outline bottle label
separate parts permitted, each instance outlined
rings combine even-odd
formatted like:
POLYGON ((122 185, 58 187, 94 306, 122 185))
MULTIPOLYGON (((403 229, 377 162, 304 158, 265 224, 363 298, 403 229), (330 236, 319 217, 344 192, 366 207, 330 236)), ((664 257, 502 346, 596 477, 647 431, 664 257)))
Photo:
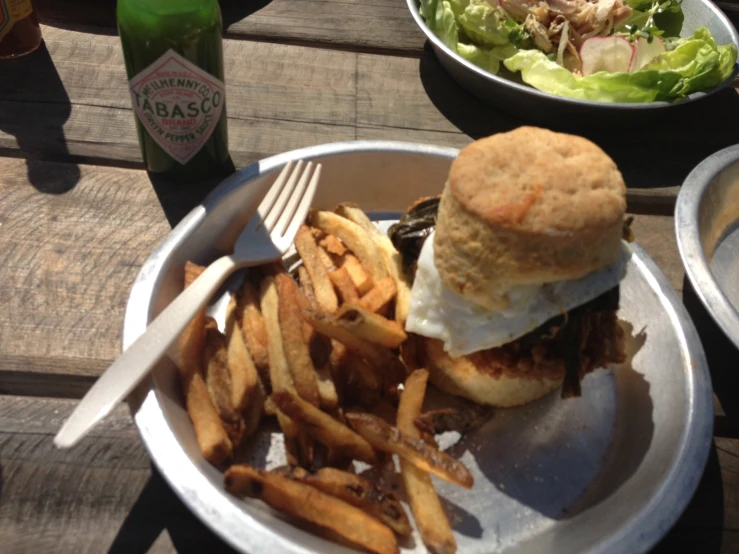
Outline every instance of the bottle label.
POLYGON ((0 0, 0 42, 6 36, 16 22, 25 18, 31 15, 33 11, 31 0, 0 0))
POLYGON ((141 123, 156 142, 174 159, 184 165, 200 150, 210 137, 219 122, 225 99, 225 86, 223 82, 201 69, 170 49, 157 60, 134 77, 129 84, 133 107, 141 123))

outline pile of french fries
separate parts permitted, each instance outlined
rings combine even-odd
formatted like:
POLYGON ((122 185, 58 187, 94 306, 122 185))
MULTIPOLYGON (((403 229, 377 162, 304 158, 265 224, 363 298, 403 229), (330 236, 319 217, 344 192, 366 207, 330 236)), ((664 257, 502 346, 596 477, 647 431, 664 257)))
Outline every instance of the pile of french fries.
MULTIPOLYGON (((393 454, 398 456, 407 500, 424 544, 433 553, 454 553, 456 546, 449 522, 429 475, 469 488, 474 484, 471 474, 463 464, 437 448, 433 434, 454 427, 454 420, 467 427, 471 418, 444 411, 421 414, 429 376, 417 358, 414 340, 403 331, 410 298, 410 286, 395 248, 356 205, 342 204, 334 211, 313 211, 294 239, 301 261, 294 278, 280 263, 249 270, 228 307, 224 332, 202 310, 180 337, 179 373, 185 402, 203 457, 225 471, 225 487, 231 494, 259 498, 274 508, 313 524, 322 535, 381 554, 398 552, 398 537, 411 535, 411 525, 403 506, 393 494, 353 472, 355 460, 374 465, 391 463, 393 454), (287 466, 268 471, 237 463, 239 449, 256 430, 262 418, 275 416, 284 435, 287 466)), ((188 262, 185 268, 185 286, 192 282, 204 268, 188 262)))

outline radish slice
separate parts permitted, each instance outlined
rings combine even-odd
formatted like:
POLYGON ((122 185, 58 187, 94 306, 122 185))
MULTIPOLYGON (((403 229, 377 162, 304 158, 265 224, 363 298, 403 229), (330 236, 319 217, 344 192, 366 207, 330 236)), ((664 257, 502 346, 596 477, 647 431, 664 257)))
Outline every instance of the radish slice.
POLYGON ((637 71, 642 68, 658 56, 666 52, 666 48, 662 39, 655 36, 650 44, 647 39, 640 37, 637 42, 635 48, 635 54, 629 71, 632 72, 637 71))
POLYGON ((581 46, 582 74, 586 76, 600 71, 613 72, 629 72, 635 53, 634 47, 625 38, 614 36, 609 37, 593 37, 586 40, 581 46))

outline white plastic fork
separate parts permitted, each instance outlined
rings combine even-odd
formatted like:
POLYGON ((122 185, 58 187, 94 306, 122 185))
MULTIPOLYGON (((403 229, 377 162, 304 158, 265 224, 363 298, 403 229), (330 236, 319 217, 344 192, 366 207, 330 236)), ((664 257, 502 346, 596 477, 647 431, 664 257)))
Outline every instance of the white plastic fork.
POLYGON ((317 165, 313 173, 311 161, 305 165, 301 159, 293 170, 293 162, 288 163, 284 168, 237 239, 233 254, 217 259, 151 322, 144 333, 110 366, 85 395, 55 437, 54 442, 57 447, 66 448, 74 445, 128 395, 166 353, 198 311, 225 280, 237 269, 273 261, 281 257, 290 246, 309 209, 320 177, 321 165, 317 165))

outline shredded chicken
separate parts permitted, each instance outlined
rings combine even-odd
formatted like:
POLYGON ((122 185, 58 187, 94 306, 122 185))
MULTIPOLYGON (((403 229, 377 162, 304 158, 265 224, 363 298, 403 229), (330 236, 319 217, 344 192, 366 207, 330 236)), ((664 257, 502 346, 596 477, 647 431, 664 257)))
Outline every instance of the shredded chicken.
POLYGON ((536 47, 545 53, 557 53, 558 63, 575 72, 580 65, 579 49, 584 41, 594 36, 607 36, 631 15, 632 9, 621 0, 500 0, 500 6, 514 19, 523 25, 532 38, 536 47), (565 42, 564 46, 560 45, 561 39, 565 42))

